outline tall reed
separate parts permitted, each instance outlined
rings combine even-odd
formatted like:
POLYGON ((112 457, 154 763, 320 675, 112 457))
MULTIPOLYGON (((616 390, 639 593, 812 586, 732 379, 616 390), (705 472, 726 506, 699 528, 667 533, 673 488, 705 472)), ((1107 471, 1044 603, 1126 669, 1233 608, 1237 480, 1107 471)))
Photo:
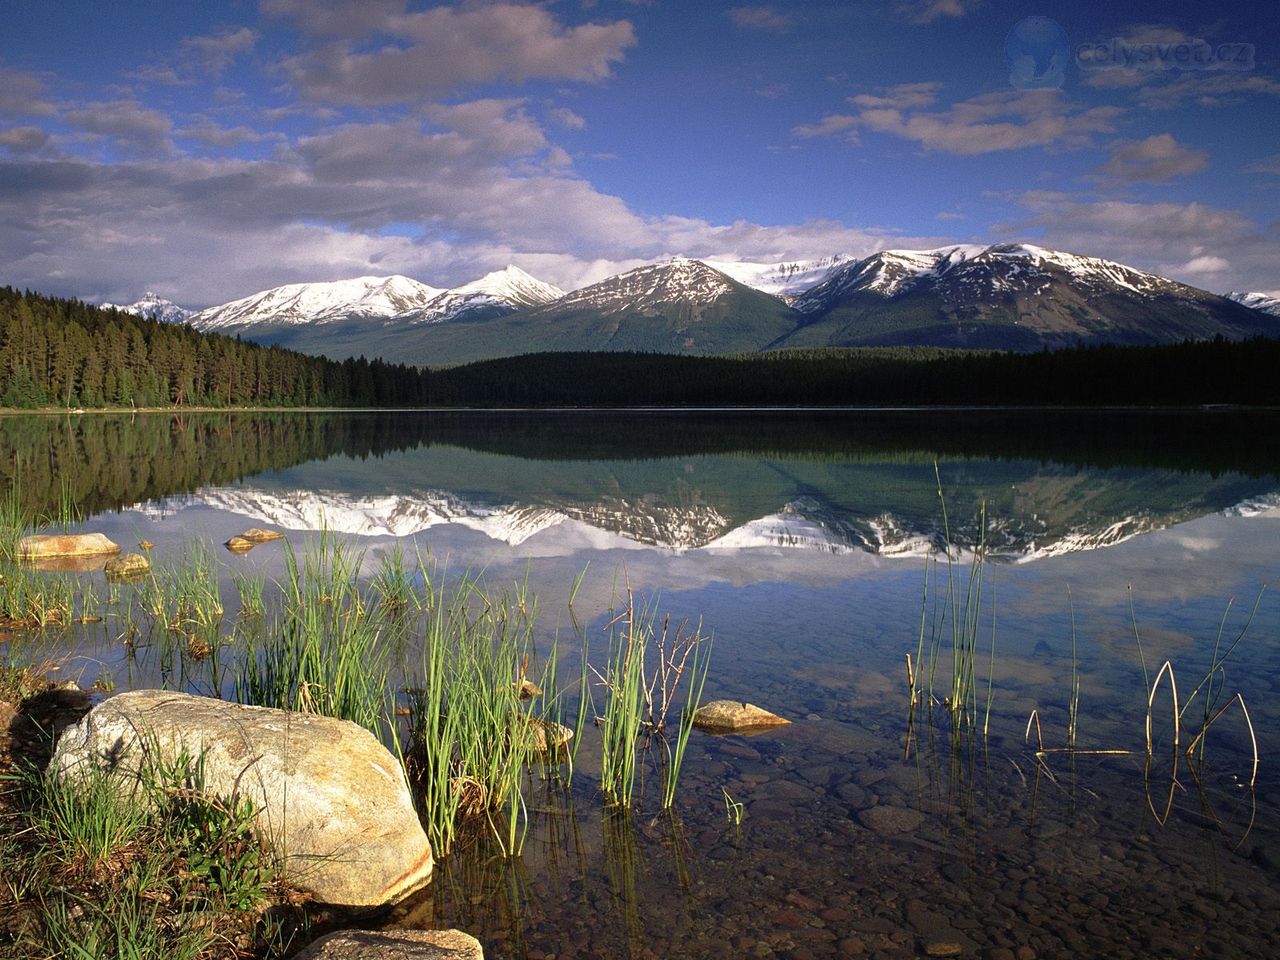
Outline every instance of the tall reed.
POLYGON ((358 586, 362 555, 326 529, 307 541, 300 556, 291 543, 285 545, 286 574, 281 589, 280 611, 266 624, 260 648, 248 651, 235 685, 235 696, 240 701, 353 720, 378 735, 388 736, 391 664, 388 650, 380 643, 381 625, 372 617, 358 586))

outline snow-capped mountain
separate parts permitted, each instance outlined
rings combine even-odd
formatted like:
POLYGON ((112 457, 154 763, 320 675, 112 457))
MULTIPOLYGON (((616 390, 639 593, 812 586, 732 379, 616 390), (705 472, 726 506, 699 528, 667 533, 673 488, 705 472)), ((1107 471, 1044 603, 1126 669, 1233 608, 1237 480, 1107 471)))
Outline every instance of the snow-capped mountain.
POLYGON ((394 318, 412 323, 432 323, 449 321, 466 315, 469 320, 511 312, 519 308, 537 306, 554 301, 564 296, 564 290, 539 280, 517 267, 508 266, 462 286, 442 291, 420 308, 394 318))
POLYGON ((834 255, 814 260, 771 263, 760 263, 745 261, 725 261, 710 259, 700 261, 711 267, 754 289, 785 298, 792 298, 819 284, 837 269, 854 259, 845 255, 834 255))
POLYGON ((578 525, 627 542, 681 553, 701 549, 720 551, 758 549, 819 552, 836 555, 870 554, 890 560, 933 557, 971 558, 979 538, 985 538, 991 561, 1006 563, 1028 563, 1079 552, 1107 548, 1212 512, 1241 517, 1274 516, 1280 512, 1280 493, 1266 492, 1218 509, 1209 504, 1155 508, 1138 507, 1052 520, 1036 513, 1007 517, 981 531, 976 526, 944 527, 940 519, 889 508, 873 513, 852 511, 811 496, 800 496, 763 517, 733 521, 710 504, 607 495, 588 500, 551 496, 534 503, 505 498, 481 501, 439 489, 357 496, 337 490, 255 488, 251 483, 173 496, 139 505, 140 512, 160 519, 186 507, 199 506, 224 511, 287 530, 305 531, 325 529, 351 535, 409 537, 446 524, 463 527, 510 546, 519 546, 536 535, 563 524, 578 525))
POLYGON ((640 267, 567 294, 556 303, 557 310, 566 311, 589 309, 604 315, 625 311, 649 311, 662 306, 676 304, 707 306, 733 290, 732 278, 700 261, 682 257, 676 257, 662 263, 640 267))
POLYGON ((1280 317, 1280 297, 1258 292, 1231 292, 1226 295, 1228 299, 1235 301, 1253 309, 1280 317))
POLYGON ((550 303, 481 324, 468 325, 465 340, 460 331, 426 330, 417 347, 422 360, 430 363, 541 351, 634 351, 712 354, 758 349, 794 328, 794 313, 780 298, 758 291, 701 262, 683 257, 643 266, 571 292, 550 303))
POLYGON ((192 318, 192 326, 205 331, 214 331, 260 324, 277 325, 324 323, 358 317, 388 319, 422 307, 444 291, 403 276, 396 275, 388 277, 362 277, 344 281, 290 284, 264 291, 201 311, 192 318))
POLYGON ((844 295, 863 292, 878 294, 886 299, 927 287, 936 288, 948 302, 959 303, 1021 292, 1046 294, 1055 280, 1067 279, 1074 286, 1106 291, 1116 289, 1149 296, 1161 293, 1193 291, 1185 285, 1108 260, 1074 255, 1029 244, 1005 243, 989 246, 960 245, 929 250, 886 250, 848 264, 796 299, 795 308, 806 314, 822 313, 844 295))
POLYGON ((130 305, 119 305, 108 303, 101 304, 103 309, 114 309, 162 322, 182 324, 195 315, 195 311, 186 309, 167 299, 161 297, 151 291, 147 291, 142 298, 130 305))
POLYGON ((792 302, 804 319, 785 346, 882 345, 923 345, 1028 350, 1098 342, 1148 344, 1224 336, 1232 338, 1280 334, 1275 318, 1212 293, 1106 259, 1082 256, 1023 243, 1002 243, 984 247, 962 245, 921 251, 891 249, 845 265, 792 302))
POLYGON ((544 351, 631 351, 708 354, 787 348, 920 345, 1031 351, 1083 343, 1154 344, 1215 337, 1280 336, 1280 301, 1263 294, 1218 295, 1109 260, 1058 251, 1024 242, 988 245, 956 245, 927 250, 885 250, 856 260, 839 255, 817 260, 765 263, 680 257, 643 266, 567 293, 511 265, 456 288, 439 289, 402 276, 287 285, 204 310, 189 319, 194 326, 339 358, 362 355, 412 363, 447 364, 544 351))
POLYGON ((546 303, 562 296, 564 291, 536 279, 517 267, 509 266, 467 284, 449 289, 436 288, 404 276, 364 277, 341 281, 284 285, 202 311, 192 318, 193 325, 204 331, 232 331, 252 338, 259 330, 278 340, 281 328, 373 322, 379 325, 433 323, 461 318, 480 319, 546 303))

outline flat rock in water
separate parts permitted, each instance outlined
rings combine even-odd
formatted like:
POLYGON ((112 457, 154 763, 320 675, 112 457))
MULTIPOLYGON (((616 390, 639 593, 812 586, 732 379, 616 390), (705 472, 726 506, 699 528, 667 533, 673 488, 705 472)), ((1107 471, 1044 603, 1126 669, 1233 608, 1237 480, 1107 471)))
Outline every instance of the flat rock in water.
POLYGON ((457 930, 408 930, 390 929, 378 931, 354 930, 339 931, 321 938, 296 955, 296 960, 483 960, 482 946, 476 938, 457 930))
POLYGON ((758 730, 788 724, 792 722, 750 703, 728 700, 716 700, 700 706, 694 714, 693 722, 696 727, 714 733, 731 733, 747 730, 758 730))
POLYGON ((247 552, 255 546, 254 542, 238 535, 230 538, 224 545, 229 551, 236 553, 242 553, 247 552))
POLYGON ((73 776, 88 763, 109 769, 123 780, 133 781, 148 764, 171 762, 183 753, 202 761, 205 792, 225 799, 237 793, 258 807, 257 824, 265 839, 284 856, 284 879, 325 903, 355 907, 373 907, 393 903, 430 880, 432 852, 412 802, 401 765, 368 731, 351 722, 158 690, 141 690, 121 694, 100 704, 60 738, 49 768, 60 776, 73 776))
POLYGON ((108 579, 117 580, 127 580, 140 577, 150 572, 151 567, 147 558, 140 554, 132 553, 108 559, 103 568, 103 572, 108 579))
POLYGON ((251 528, 238 535, 243 539, 253 544, 258 544, 280 540, 284 539, 284 534, 279 531, 257 528, 251 528))
POLYGON ((101 533, 87 533, 85 534, 68 534, 34 535, 23 537, 19 542, 16 554, 19 559, 32 559, 78 557, 95 557, 120 553, 120 547, 101 533))
POLYGON ((879 805, 858 811, 858 819, 866 827, 880 834, 895 834, 909 832, 918 828, 925 820, 924 815, 917 811, 902 807, 886 805, 879 805))

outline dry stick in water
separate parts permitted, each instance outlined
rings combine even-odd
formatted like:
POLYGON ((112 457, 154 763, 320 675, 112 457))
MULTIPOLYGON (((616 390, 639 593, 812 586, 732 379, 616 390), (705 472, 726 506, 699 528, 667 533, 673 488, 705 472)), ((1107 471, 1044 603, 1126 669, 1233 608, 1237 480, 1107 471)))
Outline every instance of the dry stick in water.
POLYGON ((1176 680, 1171 662, 1166 660, 1158 673, 1149 695, 1146 723, 1147 759, 1144 775, 1148 804, 1154 817, 1161 826, 1165 825, 1171 811, 1177 786, 1178 748, 1180 733, 1180 715, 1176 680), (1156 810, 1150 789, 1150 771, 1153 760, 1152 711, 1155 695, 1166 672, 1168 673, 1172 694, 1174 725, 1173 764, 1170 776, 1169 794, 1162 815, 1156 810))
POLYGON ((1207 721, 1201 730, 1188 746, 1185 753, 1190 762, 1192 752, 1196 746, 1205 735, 1211 725, 1217 721, 1233 704, 1238 701, 1250 734, 1253 756, 1252 771, 1249 786, 1252 791, 1256 783, 1256 776, 1260 760, 1255 731, 1242 694, 1237 693, 1232 699, 1215 713, 1212 718, 1207 721))

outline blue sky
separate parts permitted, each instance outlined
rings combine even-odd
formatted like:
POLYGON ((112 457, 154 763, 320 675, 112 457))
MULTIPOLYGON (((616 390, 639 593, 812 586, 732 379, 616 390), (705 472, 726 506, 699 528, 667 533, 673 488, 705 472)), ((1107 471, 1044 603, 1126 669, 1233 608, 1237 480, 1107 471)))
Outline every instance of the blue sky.
POLYGON ((286 282, 404 273, 436 286, 455 285, 512 262, 568 289, 670 254, 767 262, 893 248, 1020 239, 1133 264, 1212 290, 1280 291, 1280 5, 1253 3, 1019 3, 996 0, 910 0, 770 3, 649 0, 424 3, 401 0, 238 0, 192 4, 63 2, 6 4, 0 48, 0 282, 95 300, 129 301, 150 289, 190 307, 213 304, 286 282))

